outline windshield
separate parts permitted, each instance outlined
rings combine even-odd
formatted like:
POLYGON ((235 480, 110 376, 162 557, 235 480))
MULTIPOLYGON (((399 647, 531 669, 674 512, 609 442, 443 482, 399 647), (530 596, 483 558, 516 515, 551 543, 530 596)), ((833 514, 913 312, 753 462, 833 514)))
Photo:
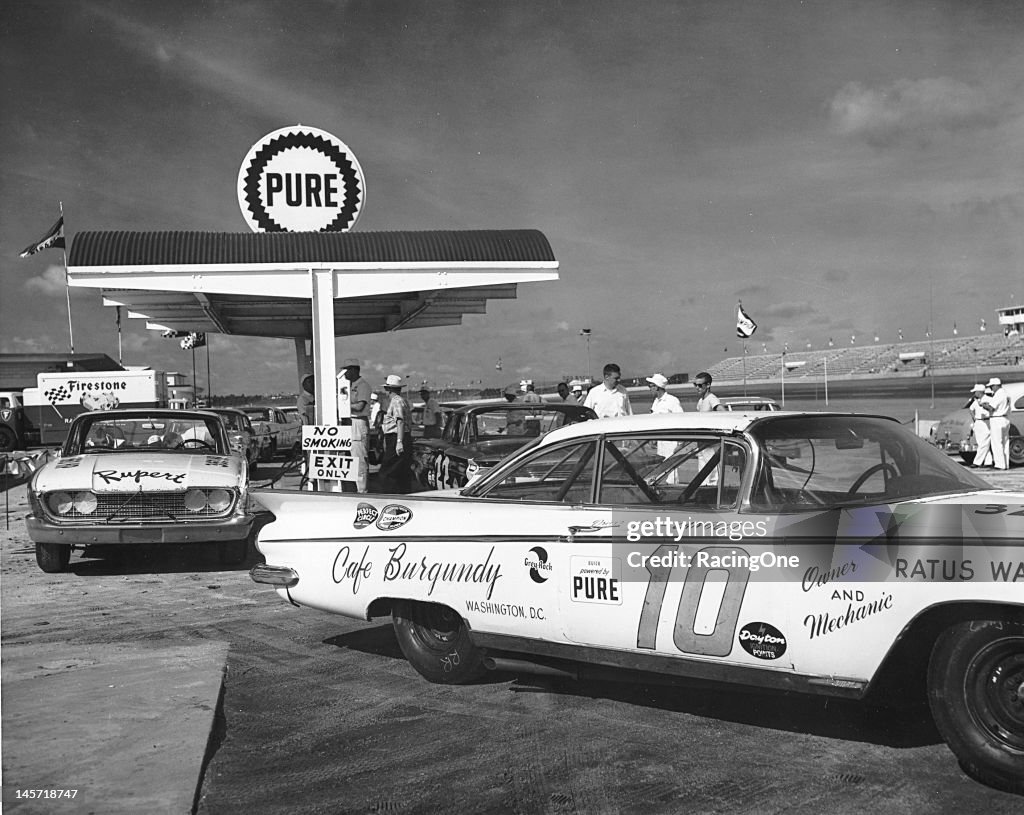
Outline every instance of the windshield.
POLYGON ((193 453, 200 451, 227 454, 219 443, 221 436, 217 419, 192 416, 141 416, 93 417, 81 421, 75 434, 69 438, 65 454, 72 455, 87 453, 123 452, 134 450, 155 450, 193 453))
POLYGON ((750 503, 756 508, 822 508, 914 498, 990 488, 988 484, 895 422, 876 417, 804 415, 770 420, 755 425, 750 429, 761 450, 761 465, 756 475, 750 503))

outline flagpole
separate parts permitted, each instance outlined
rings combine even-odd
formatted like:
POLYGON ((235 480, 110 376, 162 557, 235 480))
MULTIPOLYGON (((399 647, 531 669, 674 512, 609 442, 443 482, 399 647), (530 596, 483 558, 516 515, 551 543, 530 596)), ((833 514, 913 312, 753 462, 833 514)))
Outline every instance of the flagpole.
MULTIPOLYGON (((70 353, 74 354, 73 328, 70 295, 70 289, 67 268, 67 258, 66 239, 62 248, 65 270, 65 278, 66 300, 69 329, 69 345, 70 353)), ((63 213, 62 200, 59 204, 61 220, 63 220, 63 213)))
POLYGON ((122 338, 121 315, 121 306, 116 306, 116 322, 118 338, 118 343, 119 363, 123 368, 123 347, 122 338))
POLYGON ((747 347, 747 343, 744 339, 743 346, 743 393, 745 397, 747 394, 747 376, 746 365, 747 347))
POLYGON ((212 384, 210 368, 210 339, 208 334, 207 336, 206 346, 207 382, 207 408, 213 408, 212 384))

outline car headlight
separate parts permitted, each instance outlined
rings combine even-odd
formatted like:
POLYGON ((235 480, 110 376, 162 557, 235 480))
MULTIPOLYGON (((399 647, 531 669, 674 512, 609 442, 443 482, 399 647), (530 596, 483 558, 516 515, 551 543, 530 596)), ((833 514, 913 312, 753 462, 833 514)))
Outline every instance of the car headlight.
POLYGON ((185 493, 184 500, 184 504, 186 509, 191 512, 199 512, 206 508, 207 502, 207 495, 203 490, 197 489, 190 489, 185 493))
POLYGON ((209 490, 208 497, 208 503, 211 509, 216 512, 221 512, 227 509, 231 503, 231 494, 228 490, 222 489, 209 490))
POLYGON ((51 511, 58 515, 64 515, 68 514, 72 511, 74 504, 72 495, 67 492, 62 491, 51 494, 46 500, 51 511))
POLYGON ((76 512, 83 515, 87 515, 93 513, 96 509, 98 505, 98 501, 96 495, 91 492, 82 491, 74 494, 73 501, 73 505, 76 512))

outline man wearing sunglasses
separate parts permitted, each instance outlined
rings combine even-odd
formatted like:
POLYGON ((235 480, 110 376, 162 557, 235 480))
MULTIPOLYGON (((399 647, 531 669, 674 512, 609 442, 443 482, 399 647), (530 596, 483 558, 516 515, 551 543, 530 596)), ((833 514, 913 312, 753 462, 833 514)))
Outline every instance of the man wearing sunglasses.
POLYGON ((720 400, 710 390, 712 379, 711 375, 706 372, 701 372, 695 377, 694 386, 698 390, 697 412, 711 412, 719 409, 720 405, 720 400))

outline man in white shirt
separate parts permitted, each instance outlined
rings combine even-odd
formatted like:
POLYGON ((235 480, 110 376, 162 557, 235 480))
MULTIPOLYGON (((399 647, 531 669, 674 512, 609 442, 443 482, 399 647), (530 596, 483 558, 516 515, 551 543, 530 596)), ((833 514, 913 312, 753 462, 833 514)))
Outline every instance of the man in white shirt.
POLYGON ((694 385, 698 392, 697 408, 698 412, 711 412, 719 409, 720 405, 720 400, 711 391, 712 376, 706 372, 700 372, 695 378, 694 385))
POLYGON ((985 400, 986 387, 980 383, 973 386, 971 392, 973 397, 967 407, 972 417, 972 429, 977 447, 972 467, 976 468, 992 466, 992 457, 990 443, 989 412, 985 400))
POLYGON ((1009 466, 1009 418, 1010 402, 1008 393, 1002 386, 1001 379, 994 377, 988 381, 987 386, 993 389, 993 394, 985 399, 983 403, 989 410, 990 441, 994 467, 998 470, 1006 470, 1009 466))
POLYGON ((632 410, 628 394, 624 388, 618 384, 621 378, 621 369, 616 363, 609 363, 603 367, 603 382, 590 390, 584 402, 584 406, 592 408, 599 418, 606 418, 620 416, 632 415, 632 410))
MULTIPOLYGON (((678 398, 667 392, 668 379, 662 374, 656 373, 646 379, 655 397, 651 407, 651 414, 683 413, 684 410, 678 398)), ((671 441, 658 441, 656 445, 657 454, 666 460, 676 449, 676 443, 671 441)), ((673 471, 666 479, 666 483, 675 483, 675 474, 673 471)))
MULTIPOLYGON (((712 412, 719 409, 720 401, 710 390, 713 377, 707 372, 701 372, 695 377, 694 385, 698 392, 697 412, 712 412)), ((713 456, 713 452, 710 446, 698 452, 698 466, 702 469, 713 456)), ((709 473, 703 484, 707 486, 718 485, 718 468, 709 473)))
POLYGON ((662 374, 656 373, 646 379, 655 397, 651 407, 651 413, 682 413, 684 410, 678 398, 667 392, 668 379, 662 374))
MULTIPOLYGON (((369 438, 369 419, 372 388, 367 381, 360 376, 361 364, 358 359, 351 358, 344 361, 343 370, 338 382, 339 406, 344 405, 343 400, 347 399, 352 431, 352 456, 359 459, 356 482, 356 491, 364 494, 367 490, 367 449, 369 438)), ((343 408, 339 407, 339 413, 343 413, 343 408)), ((340 415, 339 420, 345 418, 340 415)))
POLYGON ((424 403, 422 415, 423 433, 425 438, 440 438, 441 434, 441 411, 438 403, 428 387, 424 384, 419 391, 420 398, 424 403))

